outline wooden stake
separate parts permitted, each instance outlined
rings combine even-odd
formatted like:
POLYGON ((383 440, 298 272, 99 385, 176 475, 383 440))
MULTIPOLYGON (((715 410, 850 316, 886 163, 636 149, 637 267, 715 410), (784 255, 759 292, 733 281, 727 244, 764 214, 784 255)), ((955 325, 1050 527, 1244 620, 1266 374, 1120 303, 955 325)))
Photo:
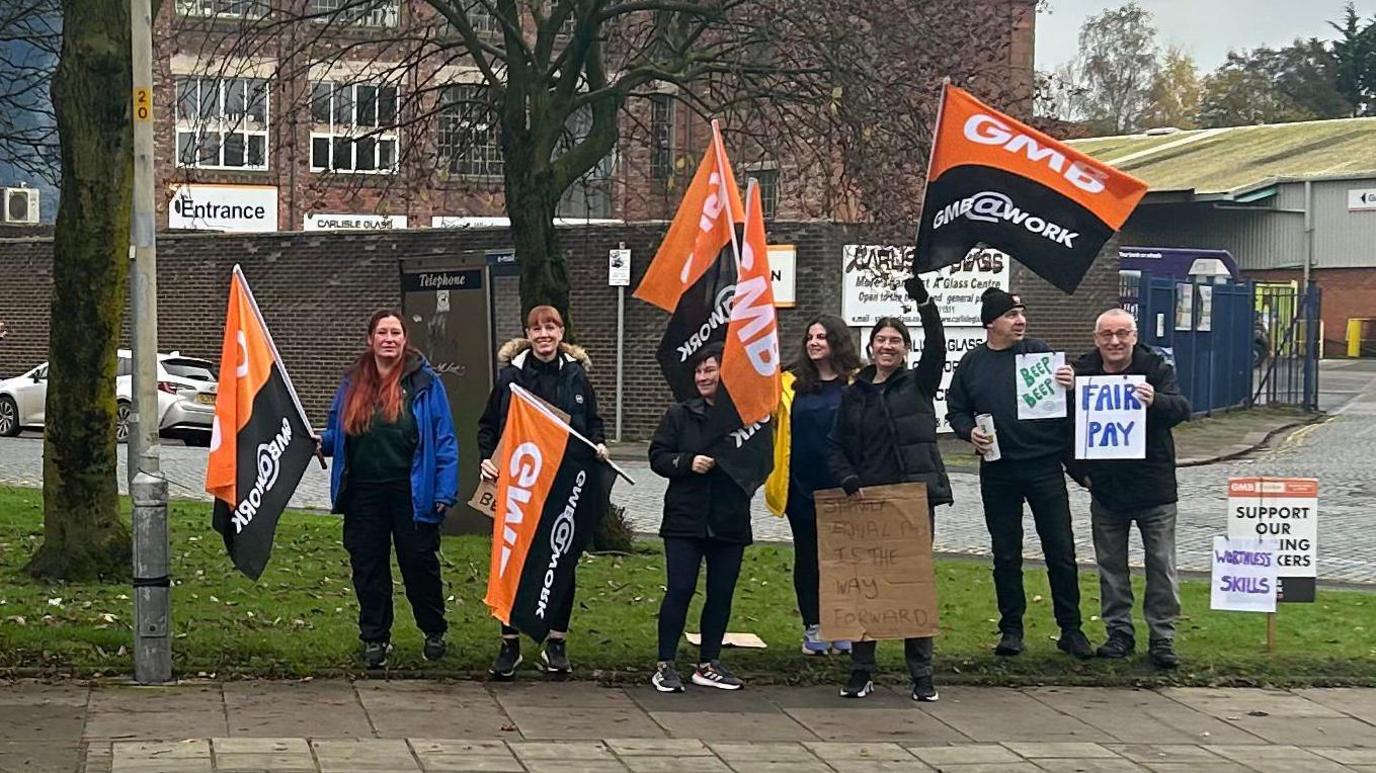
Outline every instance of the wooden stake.
POLYGON ((1276 648, 1277 634, 1277 616, 1275 612, 1271 612, 1267 614, 1267 652, 1274 652, 1276 648))

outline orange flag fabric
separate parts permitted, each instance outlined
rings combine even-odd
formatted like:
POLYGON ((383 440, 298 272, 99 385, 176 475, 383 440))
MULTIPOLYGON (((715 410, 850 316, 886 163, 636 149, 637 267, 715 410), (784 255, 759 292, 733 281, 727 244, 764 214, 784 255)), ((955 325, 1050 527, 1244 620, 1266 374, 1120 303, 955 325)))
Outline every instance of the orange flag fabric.
POLYGON ((721 367, 722 378, 743 424, 748 425, 767 419, 779 403, 781 373, 778 329, 759 186, 753 178, 749 183, 744 237, 738 269, 738 275, 721 367))

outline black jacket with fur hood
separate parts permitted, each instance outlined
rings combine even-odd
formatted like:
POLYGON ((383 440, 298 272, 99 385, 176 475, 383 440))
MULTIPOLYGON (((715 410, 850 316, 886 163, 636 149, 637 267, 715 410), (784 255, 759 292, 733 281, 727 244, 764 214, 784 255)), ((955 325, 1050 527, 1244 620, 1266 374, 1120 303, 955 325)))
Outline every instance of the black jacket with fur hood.
POLYGON ((491 459, 495 451, 505 424, 510 397, 509 384, 516 383, 569 415, 572 428, 594 443, 605 443, 604 423, 598 412, 595 394, 586 373, 591 366, 590 359, 583 348, 567 343, 560 343, 558 355, 552 363, 542 363, 531 353, 531 342, 523 337, 506 342, 498 351, 498 375, 484 412, 478 421, 478 445, 481 459, 491 459))

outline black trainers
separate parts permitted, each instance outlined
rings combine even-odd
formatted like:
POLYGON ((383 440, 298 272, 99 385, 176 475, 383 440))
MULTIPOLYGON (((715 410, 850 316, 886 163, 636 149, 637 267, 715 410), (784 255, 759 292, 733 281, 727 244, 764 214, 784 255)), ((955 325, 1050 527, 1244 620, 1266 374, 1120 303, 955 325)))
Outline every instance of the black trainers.
POLYGON ((1180 663, 1179 657, 1174 650, 1172 641, 1167 638, 1150 641, 1148 653, 1150 659, 1156 667, 1164 669, 1176 669, 1180 663))
POLYGON ((840 696, 844 698, 859 699, 867 697, 873 691, 873 683, 869 673, 859 669, 853 669, 847 682, 840 690, 840 696))
POLYGON ((489 674, 497 680, 509 680, 514 677, 515 671, 522 661, 520 650, 520 642, 518 638, 503 638, 499 652, 492 665, 489 669, 489 674))
POLYGON ((362 658, 366 667, 370 669, 378 669, 386 666, 388 657, 393 649, 390 642, 366 642, 363 649, 362 658))
POLYGON ((735 690, 740 689, 744 686, 744 682, 733 674, 719 661, 699 664, 695 669, 692 676, 692 682, 697 685, 706 686, 727 690, 735 690))
POLYGON ((935 702, 939 700, 939 694, 934 685, 933 679, 930 675, 914 679, 912 687, 912 700, 922 702, 935 702))
POLYGON ((1120 634, 1113 634, 1101 645, 1096 650, 1096 655, 1101 658, 1112 659, 1123 659, 1131 656, 1135 650, 1135 642, 1132 637, 1120 634))
POLYGON ((994 654, 1003 657, 1012 657, 1020 655, 1025 649, 1022 635, 1010 632, 1004 632, 998 643, 994 648, 994 654))
POLYGON ((1094 652, 1087 638, 1079 628, 1064 630, 1057 644, 1057 648, 1079 659, 1089 659, 1094 657, 1094 652))
POLYGON ((653 686, 659 691, 669 693, 684 692, 685 688, 674 662, 659 662, 651 681, 653 686))
POLYGON ((563 638, 549 638, 546 642, 539 661, 536 665, 539 670, 550 675, 565 675, 571 672, 572 666, 567 656, 566 643, 563 638))
POLYGON ((425 660, 430 661, 438 661, 445 657, 447 651, 447 647, 444 638, 444 633, 434 634, 425 636, 422 654, 425 660))

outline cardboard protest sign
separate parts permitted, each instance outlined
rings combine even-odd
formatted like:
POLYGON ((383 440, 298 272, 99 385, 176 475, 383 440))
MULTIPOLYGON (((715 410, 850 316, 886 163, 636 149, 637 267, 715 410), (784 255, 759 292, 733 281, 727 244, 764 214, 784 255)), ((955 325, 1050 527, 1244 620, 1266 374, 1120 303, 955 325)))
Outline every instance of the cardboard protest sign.
POLYGON ((1286 478, 1250 477, 1246 478, 1231 478, 1228 483, 1228 537, 1233 538, 1264 538, 1277 540, 1278 602, 1315 602, 1317 567, 1317 506, 1318 480, 1313 478, 1286 478))
POLYGON ((1077 376, 1075 383, 1076 403, 1075 458, 1083 460, 1122 459, 1144 459, 1146 451, 1145 440, 1146 407, 1136 398, 1136 387, 1145 382, 1145 377, 1140 375, 1077 376))
POLYGON ((1029 420, 1066 417, 1066 390, 1056 383, 1054 377, 1056 370, 1065 365, 1065 354, 1061 352, 1040 352, 1016 355, 1016 390, 1019 420, 1029 420))
POLYGON ((1274 612, 1276 607, 1277 568, 1276 563, 1277 541, 1252 538, 1233 539, 1219 536, 1214 541, 1211 592, 1211 609, 1227 611, 1260 612, 1274 612))
POLYGON ((818 491, 815 495, 818 524, 820 583, 821 637, 830 640, 897 639, 938 634, 938 611, 932 549, 932 531, 924 483, 864 487, 863 498, 851 499, 839 490, 818 491))

